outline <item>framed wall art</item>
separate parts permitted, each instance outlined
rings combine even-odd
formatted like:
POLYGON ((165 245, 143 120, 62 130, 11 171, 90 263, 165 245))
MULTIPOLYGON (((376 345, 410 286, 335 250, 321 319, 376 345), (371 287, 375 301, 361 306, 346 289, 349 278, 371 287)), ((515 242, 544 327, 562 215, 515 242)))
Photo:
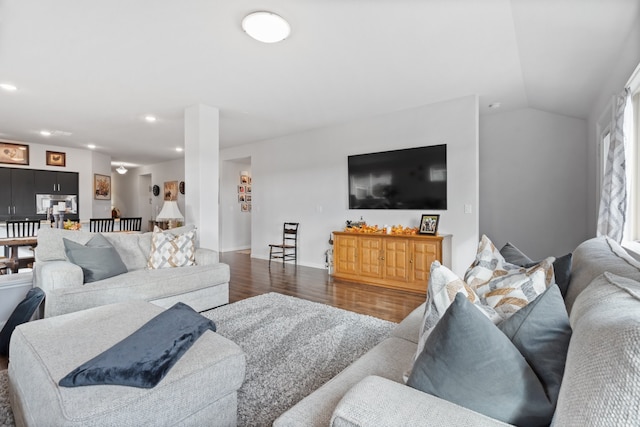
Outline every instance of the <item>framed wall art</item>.
POLYGON ((46 165, 54 166, 58 166, 65 167, 66 165, 66 153, 62 152, 46 151, 46 165))
POLYGON ((430 214, 428 215, 422 215, 419 230, 419 234, 430 235, 437 235, 437 232, 439 220, 439 214, 430 214))
POLYGON ((178 198, 178 181, 171 181, 169 182, 164 182, 164 200, 167 201, 176 201, 178 198))
POLYGON ((24 144, 19 144, 0 142, 0 163, 19 165, 29 165, 29 146, 24 144))
POLYGON ((94 199, 99 200, 111 200, 111 177, 106 175, 94 174, 94 199))

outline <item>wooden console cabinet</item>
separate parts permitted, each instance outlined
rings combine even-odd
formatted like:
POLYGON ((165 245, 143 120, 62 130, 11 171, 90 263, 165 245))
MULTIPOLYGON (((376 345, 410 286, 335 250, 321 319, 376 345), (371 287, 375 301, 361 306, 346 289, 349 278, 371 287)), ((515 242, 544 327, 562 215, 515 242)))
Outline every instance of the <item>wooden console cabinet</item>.
POLYGON ((443 236, 408 235, 352 233, 348 232, 333 232, 334 237, 333 258, 334 277, 383 287, 399 289, 426 294, 429 277, 431 263, 437 260, 442 262, 443 256, 443 236))

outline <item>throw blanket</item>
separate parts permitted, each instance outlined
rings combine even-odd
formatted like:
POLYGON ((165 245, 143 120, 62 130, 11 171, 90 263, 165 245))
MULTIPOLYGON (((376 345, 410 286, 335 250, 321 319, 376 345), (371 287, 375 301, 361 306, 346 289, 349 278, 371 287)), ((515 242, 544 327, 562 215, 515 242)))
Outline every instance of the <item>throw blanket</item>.
POLYGON ((181 357, 207 329, 216 332, 216 326, 214 322, 202 316, 184 303, 178 303, 156 316, 132 334, 109 349, 75 369, 60 380, 59 386, 72 387, 92 385, 120 385, 144 388, 151 388, 156 386, 181 357))

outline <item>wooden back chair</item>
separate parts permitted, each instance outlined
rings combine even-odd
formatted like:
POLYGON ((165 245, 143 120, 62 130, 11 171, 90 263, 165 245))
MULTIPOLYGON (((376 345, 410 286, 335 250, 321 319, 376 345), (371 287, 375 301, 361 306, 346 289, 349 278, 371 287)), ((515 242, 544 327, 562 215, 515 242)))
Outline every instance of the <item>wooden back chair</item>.
MULTIPOLYGON (((6 223, 7 237, 11 238, 28 237, 32 237, 36 236, 41 224, 40 220, 7 220, 6 223)), ((11 266, 14 270, 17 268, 31 268, 33 263, 35 260, 34 256, 30 256, 26 257, 18 257, 18 266, 11 266)), ((4 257, 10 257, 10 250, 8 246, 5 246, 4 251, 4 257)), ((33 247, 28 248, 33 252, 33 247)))
POLYGON ((286 261, 293 261, 297 266, 297 249, 298 231, 299 223, 285 222, 283 228, 283 234, 282 243, 274 244, 270 244, 269 259, 269 266, 270 268, 271 259, 282 259, 283 268, 286 261))
POLYGON ((114 218, 90 218, 89 231, 92 232, 113 232, 114 228, 114 218))
POLYGON ((125 218, 120 218, 120 231, 141 231, 142 225, 142 217, 129 217, 125 218))

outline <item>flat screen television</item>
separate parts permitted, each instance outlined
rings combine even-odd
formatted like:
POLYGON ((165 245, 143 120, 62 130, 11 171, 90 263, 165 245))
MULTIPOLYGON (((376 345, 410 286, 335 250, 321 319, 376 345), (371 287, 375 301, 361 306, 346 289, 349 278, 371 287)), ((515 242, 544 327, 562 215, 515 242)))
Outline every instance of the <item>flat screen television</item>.
POLYGON ((438 145, 357 155, 348 156, 349 200, 349 209, 398 209, 421 210, 447 210, 447 171, 446 144, 438 145))

